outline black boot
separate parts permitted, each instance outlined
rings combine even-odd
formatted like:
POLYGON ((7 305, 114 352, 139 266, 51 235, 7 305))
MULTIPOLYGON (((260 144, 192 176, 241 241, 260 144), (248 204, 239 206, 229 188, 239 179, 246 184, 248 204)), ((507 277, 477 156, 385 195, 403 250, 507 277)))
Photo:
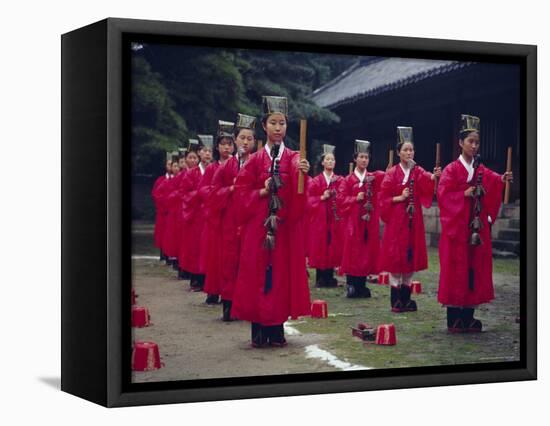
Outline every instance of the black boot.
POLYGON ((206 299, 205 302, 205 303, 210 305, 219 304, 220 302, 219 295, 209 294, 208 294, 206 299))
POLYGON ((467 332, 482 332, 482 324, 480 320, 474 318, 474 308, 463 308, 462 311, 462 319, 464 326, 464 330, 467 332))
POLYGON ((411 288, 409 285, 403 284, 402 283, 401 288, 400 295, 402 306, 403 311, 408 312, 412 312, 417 311, 417 305, 415 301, 411 299, 411 288))
POLYGON ((227 300, 222 300, 222 307, 223 305, 222 313, 223 311, 222 321, 227 322, 234 321, 231 317, 231 310, 232 302, 227 300))
POLYGON ((390 286, 390 293, 391 311, 395 313, 399 313, 404 312, 403 307, 401 300, 401 289, 400 287, 390 286))
POLYGON ((277 347, 282 347, 287 346, 287 342, 284 336, 284 328, 283 324, 279 325, 265 327, 268 331, 268 338, 270 346, 277 347))
POLYGON ((366 286, 366 282, 367 278, 366 276, 362 277, 357 277, 356 284, 356 291, 358 295, 357 297, 364 298, 370 298, 371 294, 370 289, 366 286))
POLYGON ((449 333, 461 333, 465 332, 464 325, 461 317, 462 315, 462 309, 454 307, 447 307, 447 325, 449 333))
POLYGON ((267 328, 258 323, 251 323, 251 346, 257 348, 262 348, 267 346, 268 344, 266 329, 267 328))
POLYGON ((356 278, 350 275, 346 275, 346 285, 347 283, 346 296, 348 298, 353 298, 357 297, 356 292, 355 279, 356 278))
POLYGON ((174 270, 178 271, 179 269, 179 264, 177 258, 174 258, 172 262, 172 266, 174 270))
POLYGON ((329 287, 337 287, 338 283, 337 279, 335 278, 334 277, 334 269, 332 268, 325 270, 325 276, 326 286, 329 287))
POLYGON ((324 275, 323 273, 324 271, 320 269, 316 269, 316 278, 315 287, 320 288, 320 287, 324 287, 324 275))
POLYGON ((162 251, 161 249, 160 252, 160 256, 159 260, 162 261, 166 261, 167 257, 165 255, 162 251))

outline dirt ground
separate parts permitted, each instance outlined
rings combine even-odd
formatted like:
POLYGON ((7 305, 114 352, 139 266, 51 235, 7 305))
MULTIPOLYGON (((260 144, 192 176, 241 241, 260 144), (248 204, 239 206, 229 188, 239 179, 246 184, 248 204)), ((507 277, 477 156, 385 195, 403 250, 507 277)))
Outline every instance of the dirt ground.
POLYGON ((391 314, 389 307, 389 287, 369 284, 373 298, 352 300, 344 298, 344 286, 333 289, 317 289, 311 285, 314 277, 312 272, 310 280, 311 300, 322 299, 328 302, 329 317, 325 319, 303 318, 286 324, 287 347, 256 349, 250 347, 250 324, 243 321, 221 322, 221 305, 209 306, 204 303, 205 294, 189 292, 189 281, 177 280, 175 271, 158 260, 157 253, 150 244, 151 235, 148 229, 138 230, 134 233, 133 286, 138 296, 136 305, 148 307, 152 324, 145 328, 133 328, 133 340, 150 340, 158 343, 163 365, 161 369, 149 372, 132 372, 133 382, 145 382, 317 372, 336 371, 366 368, 395 368, 400 367, 510 361, 519 359, 519 325, 514 320, 519 314, 519 262, 515 260, 494 260, 495 301, 478 309, 475 314, 484 322, 484 332, 479 334, 451 335, 446 331, 445 311, 436 301, 438 270, 437 250, 430 249, 429 256, 430 269, 414 276, 422 282, 422 293, 413 297, 419 304, 419 312, 403 314, 391 314), (364 345, 359 339, 353 338, 349 327, 363 321, 373 324, 395 323, 398 342, 395 346, 364 345))

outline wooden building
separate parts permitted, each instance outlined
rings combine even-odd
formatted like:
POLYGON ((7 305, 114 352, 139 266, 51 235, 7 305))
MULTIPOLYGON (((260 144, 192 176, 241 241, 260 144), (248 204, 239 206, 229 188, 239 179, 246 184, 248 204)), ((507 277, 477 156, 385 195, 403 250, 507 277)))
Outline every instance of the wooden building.
POLYGON ((501 174, 505 170, 507 146, 512 146, 515 181, 512 187, 512 200, 519 196, 520 98, 520 68, 516 65, 401 58, 367 57, 358 62, 335 79, 314 91, 312 98, 315 103, 336 113, 341 119, 340 123, 326 127, 318 126, 311 129, 310 137, 315 140, 315 146, 310 147, 314 152, 322 142, 336 145, 337 173, 347 174, 348 164, 352 160, 354 139, 366 139, 372 142, 372 159, 369 170, 386 169, 389 149, 396 147, 396 126, 413 126, 417 162, 426 169, 430 170, 434 167, 436 142, 441 144, 442 167, 459 157, 458 137, 461 113, 475 115, 481 117, 481 154, 483 163, 501 174))

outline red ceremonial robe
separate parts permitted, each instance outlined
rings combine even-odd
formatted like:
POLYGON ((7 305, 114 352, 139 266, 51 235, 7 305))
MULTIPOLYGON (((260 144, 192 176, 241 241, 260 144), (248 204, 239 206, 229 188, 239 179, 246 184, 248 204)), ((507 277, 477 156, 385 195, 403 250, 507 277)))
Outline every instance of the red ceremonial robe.
POLYGON ((348 275, 360 277, 378 273, 378 258, 380 242, 378 195, 381 183, 385 173, 381 171, 366 172, 364 184, 360 185, 359 179, 354 173, 346 177, 339 186, 337 197, 337 201, 341 206, 344 218, 344 242, 341 266, 341 272, 348 275), (368 222, 361 218, 366 212, 365 206, 366 198, 358 203, 357 198, 358 192, 366 192, 366 176, 374 176, 372 183, 372 203, 373 209, 368 222), (365 230, 367 230, 367 239, 365 239, 365 230))
POLYGON ((164 199, 167 210, 166 220, 166 224, 163 241, 164 241, 165 254, 170 257, 177 257, 179 253, 181 220, 181 203, 180 188, 181 182, 187 172, 184 170, 170 180, 164 199))
POLYGON ((282 207, 276 215, 279 219, 275 237, 275 247, 270 251, 264 247, 266 232, 264 223, 268 215, 270 196, 260 197, 260 192, 269 176, 272 161, 265 147, 260 152, 254 153, 241 170, 237 178, 235 190, 240 201, 240 217, 245 225, 243 234, 238 276, 233 295, 232 315, 237 318, 268 326, 281 324, 291 318, 310 314, 310 301, 305 256, 304 223, 304 214, 306 206, 308 177, 304 175, 304 194, 297 194, 299 153, 285 147, 279 164, 280 175, 283 186, 279 189, 278 194, 282 202, 282 207), (265 293, 266 272, 269 262, 272 266, 272 288, 265 293))
POLYGON ((442 173, 437 192, 438 203, 440 208, 441 234, 439 245, 440 267, 440 277, 438 295, 438 301, 444 305, 457 306, 474 306, 491 301, 494 297, 494 293, 492 277, 492 246, 488 215, 495 223, 501 203, 502 191, 504 185, 500 175, 485 167, 480 165, 472 180, 467 182, 468 173, 461 161, 457 160, 448 165, 442 173), (464 196, 464 192, 468 187, 474 186, 479 172, 483 172, 482 183, 486 193, 482 198, 482 207, 480 215, 482 226, 480 233, 482 244, 477 246, 473 246, 469 244, 471 232, 469 228, 473 198, 464 196), (474 288, 469 290, 469 273, 470 267, 474 272, 474 288))
POLYGON ((379 198, 380 216, 385 225, 381 245, 379 261, 379 270, 397 274, 406 274, 427 269, 428 265, 422 207, 428 208, 432 205, 435 182, 431 179, 432 175, 419 166, 415 166, 405 183, 402 183, 405 175, 401 166, 397 164, 388 171, 382 181, 379 198), (392 202, 393 197, 400 196, 405 188, 410 186, 410 179, 414 179, 413 187, 414 209, 412 220, 412 227, 409 227, 409 215, 406 210, 408 206, 409 200, 397 203, 392 202), (408 248, 412 247, 412 257, 410 262, 408 259, 408 248))
POLYGON ((155 218, 154 233, 154 244, 156 248, 161 248, 165 225, 166 218, 165 217, 167 212, 163 205, 161 201, 162 195, 160 188, 162 188, 164 182, 169 179, 167 173, 165 175, 158 177, 155 182, 152 189, 152 196, 156 212, 155 218))
POLYGON ((218 293, 209 293, 207 286, 213 290, 217 290, 219 286, 219 269, 217 263, 217 251, 218 237, 217 233, 221 226, 219 214, 212 210, 212 205, 210 197, 213 189, 212 184, 213 176, 221 165, 217 160, 208 165, 200 181, 198 190, 201 203, 201 213, 204 223, 199 244, 200 246, 199 268, 202 274, 207 274, 208 270, 214 275, 205 279, 204 291, 210 294, 220 294, 218 293), (209 280, 211 285, 206 284, 209 280))
POLYGON ((342 255, 344 220, 339 217, 343 214, 338 207, 338 204, 334 198, 330 198, 326 200, 321 200, 321 197, 325 190, 336 190, 344 179, 342 176, 333 175, 329 185, 328 186, 323 172, 310 181, 308 189, 308 203, 309 207, 308 212, 309 221, 308 234, 308 263, 311 268, 324 269, 328 269, 336 267, 340 265, 342 255), (340 220, 335 220, 334 208, 336 205, 336 217, 340 220))
POLYGON ((237 276, 239 256, 240 236, 240 228, 238 216, 241 212, 235 192, 231 192, 230 188, 235 182, 239 169, 239 160, 235 157, 231 157, 222 165, 218 168, 212 179, 212 191, 208 199, 209 204, 208 208, 213 219, 212 223, 214 236, 213 245, 209 246, 206 276, 205 291, 210 294, 220 294, 223 300, 232 300, 234 286, 237 276))
POLYGON ((196 166, 188 171, 182 180, 180 187, 180 193, 182 197, 181 213, 181 230, 180 228, 181 241, 179 249, 178 258, 180 269, 184 270, 193 274, 198 274, 202 273, 199 266, 199 242, 204 224, 201 208, 201 204, 198 191, 199 184, 202 177, 200 166, 196 166))

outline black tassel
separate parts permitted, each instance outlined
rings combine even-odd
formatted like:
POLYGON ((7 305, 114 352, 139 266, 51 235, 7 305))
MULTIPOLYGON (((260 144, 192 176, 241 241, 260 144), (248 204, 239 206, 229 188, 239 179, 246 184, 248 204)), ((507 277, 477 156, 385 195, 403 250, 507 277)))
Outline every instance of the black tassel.
POLYGON ((413 251, 412 247, 409 246, 407 250, 407 259, 409 263, 412 262, 413 256, 413 251))
POLYGON ((276 194, 272 194, 270 201, 269 207, 270 211, 277 211, 282 207, 282 203, 280 199, 276 194))
POLYGON ((272 233, 274 233, 276 231, 277 227, 277 216, 274 214, 272 214, 267 217, 264 223, 264 227, 265 227, 272 233))
POLYGON ((469 270, 469 282, 468 286, 470 291, 473 291, 474 289, 474 270, 475 269, 471 268, 469 270))
POLYGON ((269 250, 271 250, 274 248, 275 244, 275 236, 271 233, 268 232, 264 243, 264 247, 269 250))
POLYGON ((266 270, 265 273, 265 279, 264 290, 264 294, 268 294, 272 288, 272 267, 273 266, 269 265, 266 270))
POLYGON ((327 235, 327 244, 329 244, 330 246, 332 238, 331 236, 331 232, 332 231, 328 230, 327 235))
POLYGON ((365 228, 364 233, 364 241, 367 241, 368 239, 368 230, 369 229, 365 228))

